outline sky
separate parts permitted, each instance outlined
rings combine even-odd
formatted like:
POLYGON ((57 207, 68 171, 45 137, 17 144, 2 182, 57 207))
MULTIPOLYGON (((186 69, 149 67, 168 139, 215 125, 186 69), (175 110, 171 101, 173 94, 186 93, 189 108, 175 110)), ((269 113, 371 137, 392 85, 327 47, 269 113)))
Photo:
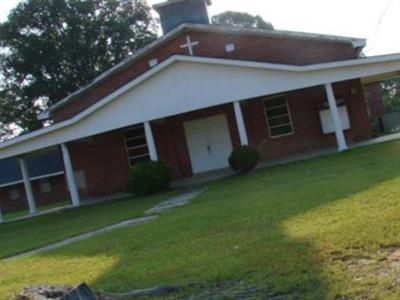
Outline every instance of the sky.
MULTIPOLYGON (((357 37, 369 39, 365 52, 368 56, 400 52, 400 0, 301 0, 213 0, 213 4, 210 8, 210 14, 214 15, 228 10, 241 11, 260 15, 266 20, 272 23, 276 29, 318 33, 357 37)), ((0 22, 6 20, 9 11, 18 4, 19 0, 0 0, 0 22)), ((147 0, 150 5, 165 1, 163 0, 147 0)))

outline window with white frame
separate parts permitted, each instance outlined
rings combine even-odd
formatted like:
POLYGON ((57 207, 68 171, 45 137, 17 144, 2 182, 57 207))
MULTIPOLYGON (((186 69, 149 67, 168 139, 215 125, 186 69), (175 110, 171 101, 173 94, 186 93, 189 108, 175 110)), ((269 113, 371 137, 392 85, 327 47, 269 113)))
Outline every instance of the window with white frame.
POLYGON ((147 144, 145 132, 144 125, 140 125, 127 129, 124 133, 125 137, 125 141, 128 157, 129 163, 131 167, 139 162, 146 161, 150 160, 150 156, 149 151, 147 144))
POLYGON ((292 122, 289 108, 286 97, 284 95, 266 99, 264 102, 265 111, 270 135, 273 139, 274 138, 290 135, 294 133, 293 125, 292 122))
POLYGON ((40 193, 47 193, 51 192, 52 188, 51 184, 49 180, 50 179, 43 179, 39 180, 39 187, 40 193))

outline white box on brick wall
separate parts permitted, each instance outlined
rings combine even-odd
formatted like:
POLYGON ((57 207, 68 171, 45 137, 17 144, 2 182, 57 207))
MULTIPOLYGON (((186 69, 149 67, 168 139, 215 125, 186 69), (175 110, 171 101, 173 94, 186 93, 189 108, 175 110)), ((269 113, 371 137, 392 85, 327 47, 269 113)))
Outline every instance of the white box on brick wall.
MULTIPOLYGON (((334 133, 335 129, 333 121, 330 110, 328 109, 327 109, 319 111, 322 128, 323 133, 326 134, 334 133)), ((348 112, 346 106, 340 106, 338 107, 338 111, 341 121, 343 130, 347 130, 350 129, 350 124, 348 112)))

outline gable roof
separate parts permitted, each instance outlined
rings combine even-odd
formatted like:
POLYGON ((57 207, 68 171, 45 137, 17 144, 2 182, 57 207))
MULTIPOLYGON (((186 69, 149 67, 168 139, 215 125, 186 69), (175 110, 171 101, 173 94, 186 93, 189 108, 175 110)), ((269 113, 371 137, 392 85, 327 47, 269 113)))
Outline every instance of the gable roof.
POLYGON ((137 78, 123 86, 92 106, 69 119, 48 127, 35 131, 0 144, 0 160, 99 134, 145 122, 151 121, 205 108, 247 99, 330 83, 360 78, 368 78, 382 74, 399 74, 400 68, 400 54, 393 54, 366 58, 302 66, 274 64, 266 63, 176 55, 171 57, 137 78), (208 85, 207 90, 203 89, 198 83, 206 81, 208 85), (166 96, 168 101, 157 101, 166 96), (182 85, 186 88, 178 88, 177 83, 182 85))
MULTIPOLYGON (((58 175, 63 173, 63 164, 61 154, 57 151, 52 151, 47 153, 31 157, 26 159, 26 161, 30 177, 33 180, 41 178, 49 177, 57 174, 58 175)), ((0 170, 3 170, 0 173, 0 187, 8 186, 20 183, 23 181, 19 163, 17 159, 9 159, 0 161, 0 170)))
POLYGON ((74 92, 57 103, 44 112, 39 115, 40 120, 49 118, 52 112, 56 111, 72 101, 78 98, 84 93, 97 86, 119 72, 124 70, 135 63, 152 50, 162 45, 173 38, 186 31, 200 32, 221 33, 240 35, 249 35, 269 37, 282 37, 300 39, 307 39, 325 41, 347 43, 351 44, 356 49, 361 49, 365 47, 366 43, 366 39, 364 39, 331 35, 308 33, 291 31, 279 30, 273 30, 253 29, 229 27, 217 25, 191 24, 182 24, 174 30, 161 37, 154 42, 145 47, 96 78, 90 83, 74 92))

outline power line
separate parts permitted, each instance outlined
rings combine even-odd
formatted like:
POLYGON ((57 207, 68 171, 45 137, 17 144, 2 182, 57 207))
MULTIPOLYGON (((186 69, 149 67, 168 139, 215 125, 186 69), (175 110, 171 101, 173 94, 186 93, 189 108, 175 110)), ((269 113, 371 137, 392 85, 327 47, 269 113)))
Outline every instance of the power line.
POLYGON ((382 15, 379 20, 375 29, 375 32, 377 32, 379 28, 387 14, 387 11, 388 13, 390 7, 393 2, 393 0, 390 0, 387 5, 382 15))
MULTIPOLYGON (((377 38, 379 31, 379 29, 389 10, 393 2, 393 0, 389 0, 385 8, 385 9, 379 19, 375 28, 373 36, 371 39, 371 40, 375 41, 377 38)), ((375 45, 372 45, 369 49, 364 52, 367 53, 373 50, 375 45)))

